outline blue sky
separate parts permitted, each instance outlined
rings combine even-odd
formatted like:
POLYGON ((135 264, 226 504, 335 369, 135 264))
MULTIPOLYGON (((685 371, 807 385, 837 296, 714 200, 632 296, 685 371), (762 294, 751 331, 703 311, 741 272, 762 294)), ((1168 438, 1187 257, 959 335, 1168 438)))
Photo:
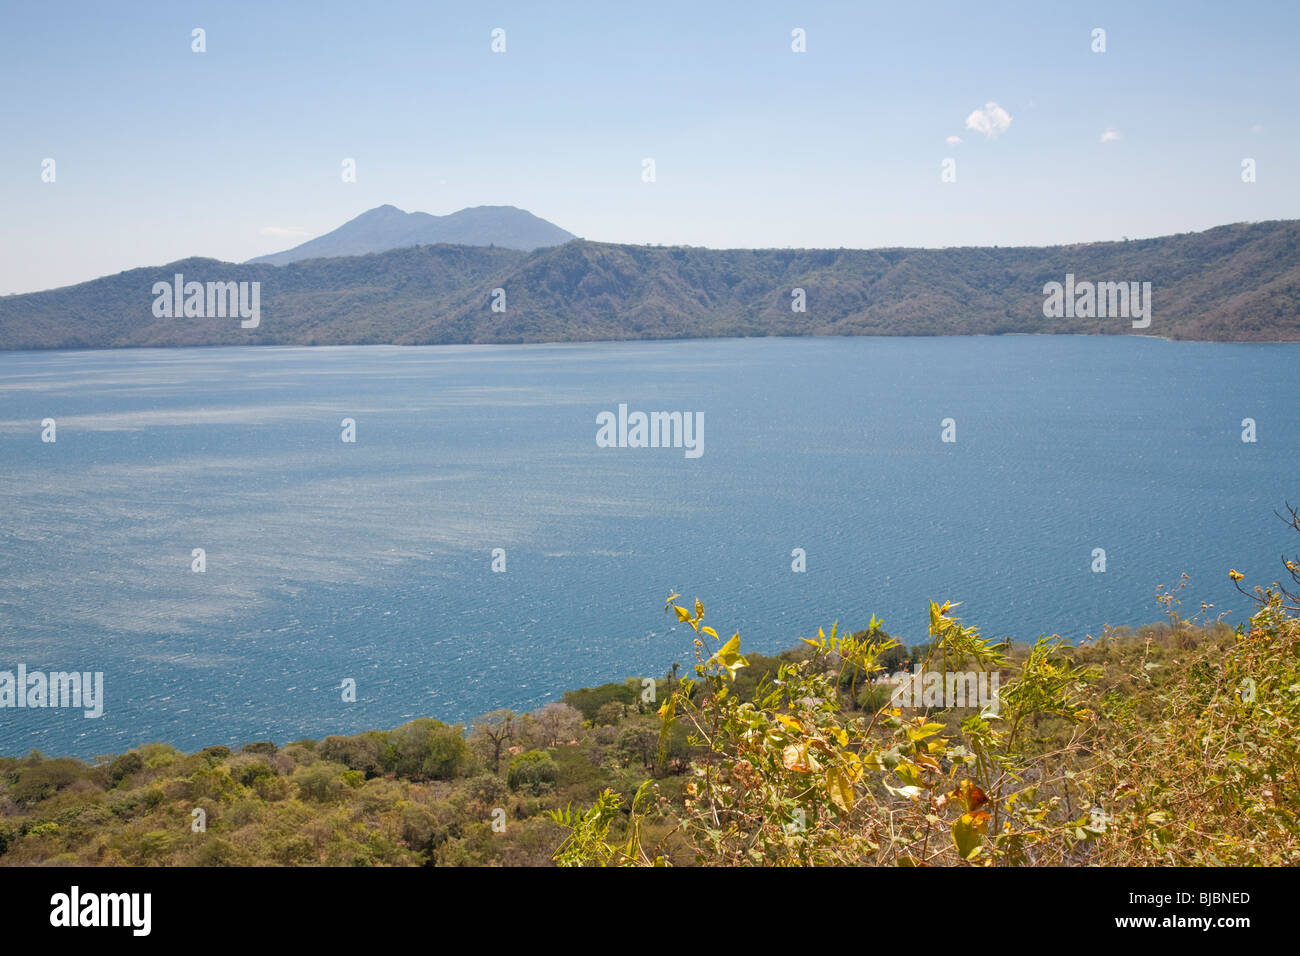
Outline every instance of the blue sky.
POLYGON ((293 246, 383 202, 439 214, 482 203, 519 205, 587 239, 728 247, 846 247, 1043 244, 1160 235, 1234 222, 1300 217, 1299 5, 1292 3, 760 3, 437 3, 9 3, 0 26, 0 294, 37 290, 197 254, 236 261, 293 246), (807 53, 791 52, 791 30, 806 30, 807 53), (1257 182, 1241 182, 1241 161, 1257 160, 1257 182), (206 53, 190 51, 194 27, 206 30, 206 53), (357 182, 341 182, 343 159, 356 159, 357 182), (945 158, 956 159, 957 182, 940 182, 945 158), (496 26, 506 30, 506 53, 489 49, 496 26), (1095 27, 1106 29, 1106 53, 1090 50, 1095 27), (655 159, 656 183, 642 182, 642 159, 655 159), (55 159, 56 182, 41 182, 43 159, 55 159), (968 117, 982 109, 986 132, 967 127, 968 117))

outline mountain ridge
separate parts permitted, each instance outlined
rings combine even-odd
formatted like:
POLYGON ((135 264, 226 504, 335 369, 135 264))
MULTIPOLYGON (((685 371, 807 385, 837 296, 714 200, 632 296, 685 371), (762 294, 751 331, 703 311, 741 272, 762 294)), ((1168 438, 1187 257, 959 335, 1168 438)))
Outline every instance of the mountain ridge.
POLYGON ((418 211, 406 212, 390 203, 367 210, 333 230, 287 250, 252 258, 244 264, 265 263, 281 265, 309 259, 361 255, 411 246, 442 243, 476 246, 498 246, 526 251, 561 244, 578 237, 527 211, 510 205, 468 207, 446 215, 438 216, 418 211))
POLYGON ((0 298, 1 349, 226 345, 464 344, 794 335, 941 335, 1026 333, 1133 334, 1212 341, 1300 341, 1300 220, 1273 220, 1150 239, 1047 247, 968 247, 941 249, 714 250, 695 247, 634 246, 578 240, 532 252, 460 245, 420 245, 360 256, 305 260, 282 266, 193 258, 134 270, 59 289, 0 298), (1152 282, 1154 306, 1151 326, 1139 331, 1123 318, 1046 318, 1043 286, 1069 274, 1085 280, 1152 282), (178 270, 188 281, 261 282, 261 322, 255 329, 226 318, 158 318, 152 313, 154 282, 170 283, 178 270), (791 311, 794 289, 804 289, 807 312, 791 311))

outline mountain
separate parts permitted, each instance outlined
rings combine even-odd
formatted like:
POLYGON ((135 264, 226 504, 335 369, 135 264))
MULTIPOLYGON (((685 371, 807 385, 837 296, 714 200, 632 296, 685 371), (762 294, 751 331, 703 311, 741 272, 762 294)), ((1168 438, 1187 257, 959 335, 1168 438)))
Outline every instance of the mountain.
POLYGON ((413 247, 364 256, 312 260, 280 267, 263 263, 239 265, 206 258, 189 258, 160 267, 136 269, 73 286, 39 293, 0 297, 0 348, 94 348, 256 344, 378 344, 392 342, 407 332, 415 320, 467 288, 477 288, 528 255, 514 250, 442 245, 413 247), (254 329, 242 329, 238 318, 184 319, 154 317, 154 283, 171 283, 178 272, 187 281, 260 282, 260 324, 254 329))
POLYGON ((0 297, 0 349, 207 345, 297 345, 500 343, 780 335, 938 335, 1036 333, 1138 334, 1216 341, 1300 341, 1300 219, 1216 227, 1208 231, 1143 240, 1034 248, 736 250, 620 245, 579 240, 530 252, 459 245, 418 245, 375 254, 274 265, 193 258, 44 292, 0 297), (1063 281, 1068 273, 1080 281, 1151 282, 1153 314, 1148 328, 1137 330, 1127 318, 1045 318, 1043 285, 1063 281), (260 325, 246 329, 231 318, 156 318, 154 283, 171 283, 177 272, 188 282, 260 282, 260 325), (804 289, 806 312, 791 310, 794 289, 804 289))
POLYGON ((513 206, 481 206, 469 208, 444 216, 436 216, 421 212, 407 213, 391 205, 383 205, 365 212, 329 233, 282 252, 253 258, 248 262, 282 265, 307 259, 361 255, 417 245, 442 243, 475 246, 496 246, 527 251, 562 244, 577 237, 551 223, 513 206))

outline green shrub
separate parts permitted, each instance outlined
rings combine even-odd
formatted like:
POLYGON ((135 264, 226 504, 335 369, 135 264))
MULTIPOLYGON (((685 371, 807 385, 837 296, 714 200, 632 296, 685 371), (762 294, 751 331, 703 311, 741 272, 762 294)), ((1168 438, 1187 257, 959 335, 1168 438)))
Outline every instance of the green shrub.
POLYGON ((538 795, 550 789, 558 778, 558 766, 548 753, 531 749, 512 758, 507 778, 508 785, 512 791, 522 791, 538 795))
POLYGON ((130 751, 119 756, 110 763, 108 770, 110 786, 115 787, 132 774, 138 773, 144 769, 144 760, 137 751, 130 751))
POLYGON ((321 758, 343 764, 353 770, 361 771, 367 778, 379 775, 383 769, 383 758, 389 743, 387 732, 371 731, 354 736, 329 736, 320 742, 316 752, 321 758))
POLYGON ((450 779, 460 774, 468 767, 470 756, 469 748, 460 725, 449 726, 430 718, 419 718, 397 728, 387 735, 388 743, 383 756, 383 764, 386 769, 400 776, 415 780, 450 779))
POLYGON ((340 765, 321 760, 307 767, 300 768, 295 773, 293 778, 298 787, 299 793, 302 799, 325 803, 340 801, 349 789, 342 776, 344 769, 340 765))

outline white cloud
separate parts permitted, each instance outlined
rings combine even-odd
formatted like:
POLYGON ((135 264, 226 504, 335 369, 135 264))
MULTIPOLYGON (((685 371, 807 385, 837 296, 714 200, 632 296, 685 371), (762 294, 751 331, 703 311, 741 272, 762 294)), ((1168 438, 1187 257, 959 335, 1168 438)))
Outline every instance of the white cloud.
POLYGON ((278 238, 296 238, 311 235, 310 231, 298 227, 264 226, 259 229, 259 234, 263 236, 278 238))
POLYGON ((1121 134, 1115 129, 1109 127, 1100 135, 1100 142, 1105 143, 1117 141, 1121 140, 1121 134))
POLYGON ((990 101, 981 109, 977 109, 968 116, 965 123, 966 127, 989 138, 994 138, 1009 128, 1012 118, 1007 112, 995 102, 990 101))
POLYGON ((1265 127, 1261 124, 1257 124, 1252 126, 1250 130, 1252 133, 1259 134, 1265 132, 1265 127))
POLYGON ((947 137, 945 141, 949 145, 953 146, 962 144, 963 141, 960 136, 952 135, 947 137))

